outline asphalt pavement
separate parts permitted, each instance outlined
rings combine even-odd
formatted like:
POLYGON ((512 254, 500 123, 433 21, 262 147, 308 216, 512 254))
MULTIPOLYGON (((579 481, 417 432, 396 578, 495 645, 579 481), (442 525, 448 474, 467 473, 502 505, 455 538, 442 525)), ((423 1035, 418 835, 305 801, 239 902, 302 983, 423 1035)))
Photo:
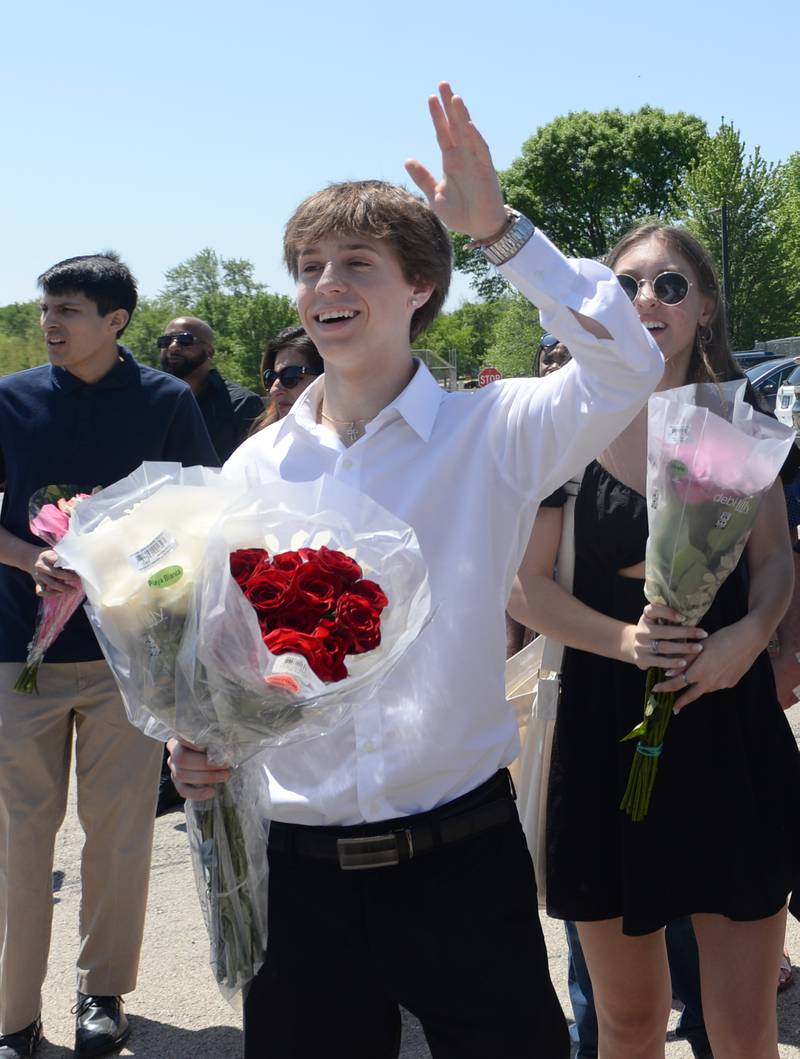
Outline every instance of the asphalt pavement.
MULTIPOLYGON (((147 1059, 237 1059, 241 1053, 241 1016, 220 996, 209 969, 207 938, 199 907, 189 857, 182 813, 173 813, 157 820, 146 928, 138 987, 126 1000, 133 1034, 121 1055, 147 1059)), ((80 893, 79 870, 82 833, 76 815, 73 783, 67 816, 57 842, 54 866, 54 917, 50 964, 43 997, 44 1040, 36 1059, 59 1059, 72 1054, 74 1016, 69 1012, 75 1001, 74 969, 78 943, 77 924, 80 893)), ((796 983, 778 999, 781 1059, 800 1059, 800 925, 791 918, 786 940, 795 964, 796 983)), ((566 1012, 570 1012, 566 982, 567 956, 562 923, 543 917, 543 926, 549 954, 551 974, 566 1012)), ((426 1059, 430 1056, 421 1029, 411 1016, 405 1017, 401 1059, 426 1059)), ((667 1059, 692 1059, 687 1043, 675 1040, 671 1030, 679 1016, 675 1010, 672 1014, 666 1049, 667 1059)), ((796 736, 800 739, 800 705, 788 713, 796 736)), ((331 1042, 330 1056, 347 1056, 345 1042, 331 1042)))

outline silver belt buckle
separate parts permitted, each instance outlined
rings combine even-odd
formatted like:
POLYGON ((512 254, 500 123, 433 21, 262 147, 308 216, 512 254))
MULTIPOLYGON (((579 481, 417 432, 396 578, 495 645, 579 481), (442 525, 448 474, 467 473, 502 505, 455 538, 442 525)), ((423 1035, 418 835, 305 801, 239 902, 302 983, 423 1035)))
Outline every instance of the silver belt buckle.
MULTIPOLYGON (((400 855, 398 845, 398 833, 389 833, 381 835, 337 839, 337 849, 339 865, 342 870, 362 870, 395 865, 400 863, 400 855)), ((410 834, 408 835, 409 851, 411 852, 410 834)))

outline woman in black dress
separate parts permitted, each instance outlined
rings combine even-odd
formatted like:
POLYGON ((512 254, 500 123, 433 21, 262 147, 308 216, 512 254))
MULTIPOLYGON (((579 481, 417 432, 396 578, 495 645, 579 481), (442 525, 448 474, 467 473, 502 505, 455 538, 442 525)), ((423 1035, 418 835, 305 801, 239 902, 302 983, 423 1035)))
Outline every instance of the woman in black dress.
MULTIPOLYGON (((643 582, 646 533, 646 410, 586 472, 576 506, 574 595, 554 585, 538 595, 535 626, 569 645, 564 662, 562 693, 554 743, 548 813, 548 912, 559 918, 576 920, 595 991, 602 1059, 659 1059, 664 1056, 664 1037, 671 997, 663 927, 672 920, 691 914, 700 950, 703 1009, 714 1054, 721 1059, 777 1059, 775 973, 782 953, 787 897, 800 873, 800 754, 777 699, 766 646, 791 597, 793 570, 783 495, 779 482, 765 498, 740 566, 726 581, 698 630, 658 623, 679 621, 680 615, 664 606, 644 605, 643 582), (621 740, 642 717, 646 668, 666 665, 668 677, 656 690, 676 690, 679 712, 668 728, 649 814, 642 823, 633 823, 619 808, 635 746, 621 740)), ((708 253, 684 230, 649 224, 625 236, 607 259, 665 355, 667 365, 660 389, 740 375, 727 345, 720 291, 708 253)))

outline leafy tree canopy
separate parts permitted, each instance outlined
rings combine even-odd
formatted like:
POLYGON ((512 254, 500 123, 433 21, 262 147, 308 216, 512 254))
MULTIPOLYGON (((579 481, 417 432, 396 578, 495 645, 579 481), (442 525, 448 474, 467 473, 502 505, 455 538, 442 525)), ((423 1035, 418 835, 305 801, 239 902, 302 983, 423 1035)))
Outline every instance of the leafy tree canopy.
MULTIPOLYGON (((565 252, 574 256, 599 257, 606 253, 623 232, 647 215, 670 221, 674 216, 674 197, 685 171, 699 155, 708 138, 705 123, 697 116, 646 106, 631 114, 617 110, 575 112, 555 119, 524 142, 520 156, 499 177, 507 202, 531 218, 565 252)), ((505 283, 480 254, 466 250, 466 238, 456 238, 456 267, 471 276, 474 288, 484 298, 501 294, 505 283)))

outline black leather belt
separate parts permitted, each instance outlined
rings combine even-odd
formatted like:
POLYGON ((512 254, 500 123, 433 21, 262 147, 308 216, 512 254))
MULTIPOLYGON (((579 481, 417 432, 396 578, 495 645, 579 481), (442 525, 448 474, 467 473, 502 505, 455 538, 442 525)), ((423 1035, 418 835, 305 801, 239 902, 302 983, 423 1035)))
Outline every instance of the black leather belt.
POLYGON ((507 770, 503 769, 473 791, 431 811, 377 823, 344 827, 313 827, 276 822, 270 824, 269 851, 292 852, 297 856, 339 863, 341 870, 367 869, 395 865, 448 844, 463 840, 506 823, 516 817, 514 788, 507 770))

